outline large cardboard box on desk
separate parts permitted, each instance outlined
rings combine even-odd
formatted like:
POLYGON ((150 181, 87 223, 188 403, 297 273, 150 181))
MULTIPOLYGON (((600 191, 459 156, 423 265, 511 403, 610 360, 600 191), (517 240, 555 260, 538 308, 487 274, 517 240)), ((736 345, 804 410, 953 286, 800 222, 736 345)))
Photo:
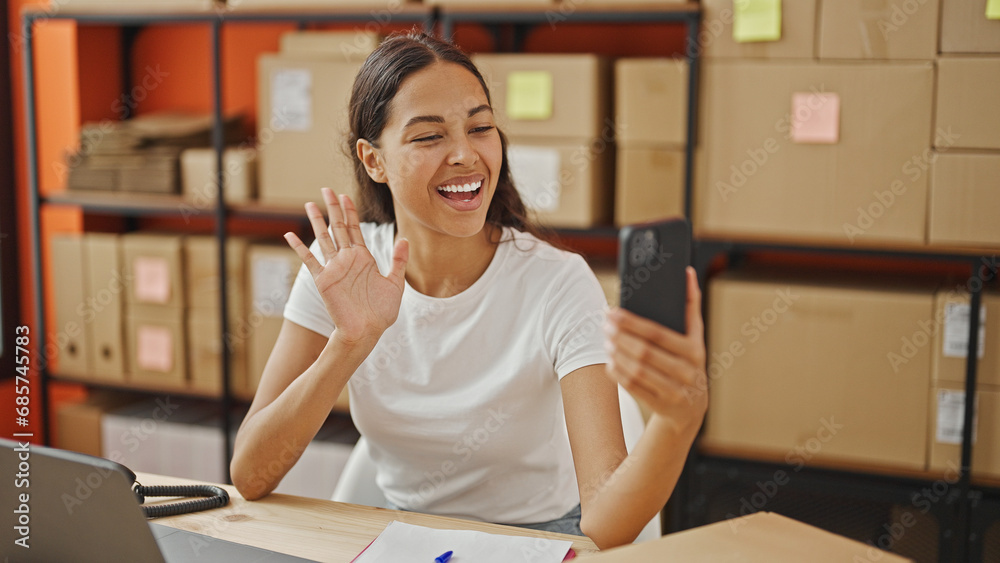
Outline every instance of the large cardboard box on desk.
POLYGON ((848 281, 840 282, 731 273, 715 278, 708 287, 709 403, 702 448, 788 463, 793 466, 826 465, 922 471, 926 465, 927 392, 929 388, 934 288, 880 280, 877 285, 848 281))
MULTIPOLYGON (((939 382, 931 389, 930 406, 930 430, 928 438, 929 470, 942 473, 945 478, 952 480, 957 479, 961 462, 961 444, 964 425, 965 399, 964 385, 950 382, 939 382)), ((1000 387, 978 386, 975 400, 971 476, 1000 480, 1000 387)))
POLYGON ((633 59, 617 59, 614 68, 615 79, 614 114, 616 140, 620 145, 637 143, 665 145, 680 149, 687 144, 688 90, 688 66, 686 60, 661 58, 637 58, 633 59))
MULTIPOLYGON (((969 342, 970 296, 964 283, 946 283, 937 293, 935 299, 934 331, 932 380, 936 383, 952 383, 964 385, 966 378, 966 359, 969 342)), ((1000 388, 1000 294, 986 290, 982 295, 980 308, 977 365, 977 384, 1000 388)))
POLYGON ((1000 90, 1000 56, 990 57, 949 57, 940 57, 937 63, 938 71, 935 121, 937 129, 948 131, 948 137, 936 139, 935 147, 942 148, 1000 149, 1000 111, 996 110, 997 94, 1000 90))
POLYGON ((295 278, 302 264, 296 253, 286 246, 276 245, 253 244, 248 247, 247 262, 249 277, 247 310, 248 314, 246 325, 235 330, 234 337, 247 339, 248 354, 247 388, 242 392, 252 395, 255 391, 261 375, 275 343, 283 323, 283 311, 295 278))
POLYGON ((86 305, 85 299, 88 293, 85 272, 86 257, 84 239, 80 234, 66 235, 52 235, 50 240, 51 272, 55 302, 55 326, 50 331, 50 342, 54 343, 57 349, 57 374, 84 377, 89 376, 92 370, 83 309, 86 305))
POLYGON ((941 53, 991 53, 1000 54, 1000 19, 991 19, 986 16, 986 4, 992 0, 969 0, 963 1, 943 0, 941 8, 941 28, 940 49, 941 53))
POLYGON ((508 158, 513 180, 528 211, 535 213, 538 220, 547 226, 569 228, 586 228, 609 223, 611 219, 614 146, 600 139, 548 141, 526 138, 512 139, 508 148, 508 158))
POLYGON ((124 341, 124 328, 126 277, 119 235, 106 233, 87 233, 85 238, 87 262, 86 284, 88 288, 89 298, 85 307, 85 322, 88 318, 88 350, 92 363, 92 378, 101 381, 124 381, 126 377, 126 351, 124 341))
POLYGON ((125 263, 127 288, 127 303, 128 307, 141 305, 180 308, 185 305, 183 263, 183 237, 178 235, 135 232, 122 235, 121 239, 123 258, 125 263))
POLYGON ((750 237, 790 238, 848 245, 868 242, 924 244, 926 218, 934 76, 931 63, 809 63, 722 61, 705 61, 702 88, 703 93, 694 207, 695 233, 750 237))
POLYGON ((614 140, 614 126, 609 121, 611 109, 611 68, 608 60, 591 54, 480 54, 472 57, 489 87, 499 127, 510 139, 543 138, 603 139, 608 142, 614 140))
POLYGON ((312 57, 290 57, 282 55, 262 55, 258 62, 258 116, 259 200, 263 203, 300 208, 307 201, 322 202, 320 188, 329 187, 338 193, 350 195, 356 202, 357 191, 352 158, 347 148, 348 122, 348 107, 352 85, 362 63, 312 57))
POLYGON ((685 155, 683 151, 655 145, 619 145, 617 153, 614 208, 615 224, 620 227, 625 225, 673 216, 684 216, 684 203, 685 155))
POLYGON ((1000 207, 1000 191, 997 187, 1000 176, 1000 152, 988 153, 962 153, 949 151, 936 153, 932 164, 929 206, 928 243, 932 245, 1000 248, 1000 221, 997 217, 997 211, 1000 207))
POLYGON ((939 0, 929 0, 905 2, 874 2, 870 0, 838 0, 821 2, 819 19, 818 58, 825 59, 932 60, 937 56, 939 0))
POLYGON ((775 513, 759 512, 745 516, 732 518, 704 526, 667 535, 657 540, 619 547, 580 557, 580 562, 607 563, 659 563, 664 561, 766 563, 837 563, 859 561, 881 561, 887 563, 903 563, 910 560, 881 550, 871 545, 848 539, 775 513))
POLYGON ((711 58, 796 59, 813 59, 819 0, 796 0, 780 2, 769 2, 761 9, 760 3, 738 2, 734 0, 702 0, 702 24, 697 47, 698 51, 711 58), (745 15, 736 13, 739 5, 744 5, 751 10, 745 15), (739 17, 743 20, 734 33, 734 24, 739 17))
POLYGON ((126 337, 128 349, 129 381, 140 385, 157 389, 174 389, 187 387, 187 351, 184 326, 185 312, 184 308, 154 307, 138 305, 129 308, 128 312, 126 337))

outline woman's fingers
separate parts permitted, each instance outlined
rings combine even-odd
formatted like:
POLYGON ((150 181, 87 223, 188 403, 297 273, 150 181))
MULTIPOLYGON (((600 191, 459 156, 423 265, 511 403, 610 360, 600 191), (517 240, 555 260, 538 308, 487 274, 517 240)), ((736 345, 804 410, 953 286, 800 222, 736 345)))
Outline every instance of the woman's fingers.
POLYGON ((337 247, 334 242, 329 233, 325 219, 318 205, 312 202, 307 202, 305 206, 307 216, 325 261, 329 261, 337 252, 337 247))
POLYGON ((341 205, 344 210, 347 222, 347 226, 350 243, 354 246, 365 246, 360 226, 360 222, 357 210, 349 196, 345 195, 341 195, 341 205))
POLYGON ((405 273, 405 268, 409 258, 409 243, 407 238, 401 238, 394 244, 393 255, 393 261, 391 270, 387 278, 394 282, 400 288, 404 287, 405 273))
POLYGON ((322 271, 323 267, 308 248, 295 233, 289 232, 284 235, 285 240, 301 259, 313 276, 317 275, 322 271))
POLYGON ((674 379, 678 385, 691 385, 695 383, 695 377, 690 371, 690 365, 680 357, 670 353, 649 341, 635 336, 627 332, 613 330, 613 325, 609 325, 612 329, 611 337, 614 343, 614 353, 618 356, 627 356, 636 362, 674 379))
POLYGON ((344 211, 340 204, 338 196, 330 188, 322 188, 321 192, 327 207, 330 224, 333 234, 333 238, 338 250, 351 247, 351 240, 348 231, 344 211))

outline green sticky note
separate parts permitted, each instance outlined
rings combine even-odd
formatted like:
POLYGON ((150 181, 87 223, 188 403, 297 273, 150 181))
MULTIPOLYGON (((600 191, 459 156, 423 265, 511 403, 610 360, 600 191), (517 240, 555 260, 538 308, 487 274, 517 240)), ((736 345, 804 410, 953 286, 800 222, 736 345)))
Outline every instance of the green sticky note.
POLYGON ((506 112, 509 119, 526 120, 543 120, 548 119, 552 116, 553 106, 553 82, 552 75, 546 71, 517 71, 509 74, 507 80, 507 87, 506 112))
POLYGON ((775 41, 781 39, 781 0, 734 0, 734 10, 733 37, 736 42, 748 42, 775 41))
POLYGON ((986 12, 985 14, 987 19, 1000 19, 1000 0, 987 0, 986 8, 986 12))

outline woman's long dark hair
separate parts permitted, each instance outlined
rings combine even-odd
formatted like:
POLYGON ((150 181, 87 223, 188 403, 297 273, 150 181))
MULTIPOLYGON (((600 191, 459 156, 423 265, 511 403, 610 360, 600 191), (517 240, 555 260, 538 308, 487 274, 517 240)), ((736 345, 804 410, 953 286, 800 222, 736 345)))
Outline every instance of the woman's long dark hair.
MULTIPOLYGON (((454 45, 421 32, 413 31, 389 35, 367 59, 355 79, 349 106, 349 119, 350 129, 347 149, 352 156, 359 190, 358 210, 361 221, 383 224, 396 221, 391 193, 386 184, 373 181, 357 155, 356 144, 359 139, 365 139, 376 147, 388 120, 392 101, 404 80, 414 73, 439 61, 461 65, 474 75, 481 85, 489 103, 492 104, 489 89, 482 75, 470 58, 454 45)), ((552 238, 530 220, 525 207, 512 181, 507 156, 507 138, 498 128, 501 141, 502 161, 496 190, 487 213, 486 222, 499 227, 507 226, 547 239, 552 238)))

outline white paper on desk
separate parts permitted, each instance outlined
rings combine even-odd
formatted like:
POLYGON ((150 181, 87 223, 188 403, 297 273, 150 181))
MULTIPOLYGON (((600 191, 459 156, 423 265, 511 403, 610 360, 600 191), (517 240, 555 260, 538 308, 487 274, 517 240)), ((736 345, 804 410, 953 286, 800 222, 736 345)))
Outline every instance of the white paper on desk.
POLYGON ((540 563, 561 563, 572 544, 568 541, 534 537, 508 536, 468 530, 443 530, 391 521, 383 531, 352 563, 375 563, 382 562, 405 563, 433 563, 435 558, 450 550, 453 554, 449 563, 509 563, 513 561, 530 561, 540 563))

